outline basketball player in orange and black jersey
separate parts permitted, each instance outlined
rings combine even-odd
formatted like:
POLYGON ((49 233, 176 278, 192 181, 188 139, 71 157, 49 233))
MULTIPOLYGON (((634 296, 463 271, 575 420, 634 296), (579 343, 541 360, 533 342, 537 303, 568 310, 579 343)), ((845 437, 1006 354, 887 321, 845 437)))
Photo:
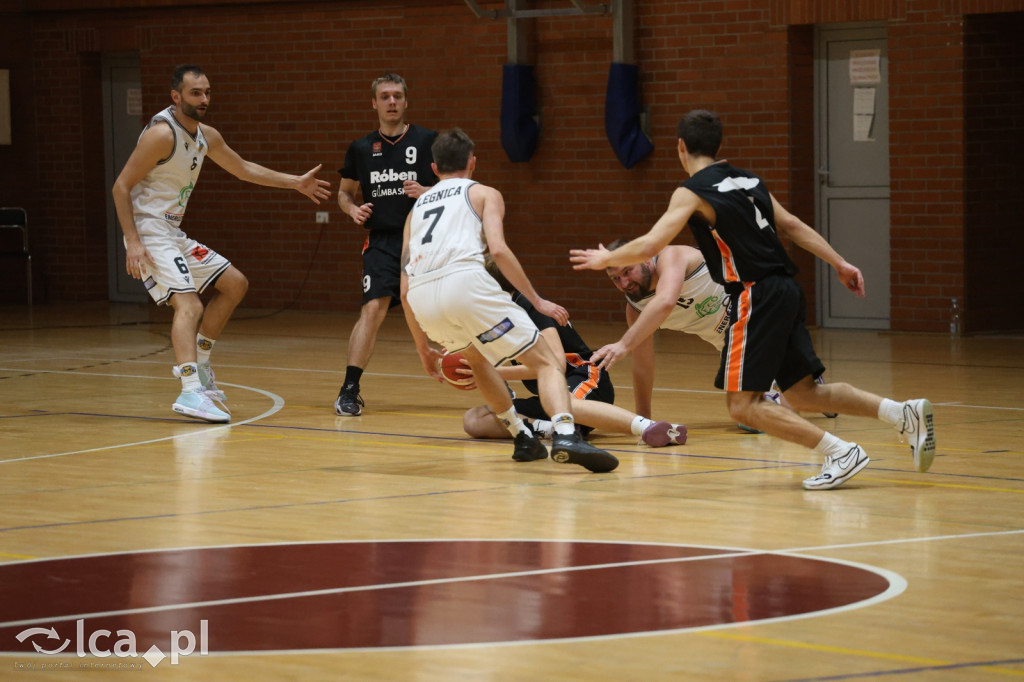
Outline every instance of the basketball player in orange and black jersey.
POLYGON ((334 405, 338 416, 359 416, 364 403, 360 395, 360 378, 373 353, 377 333, 389 309, 400 302, 400 259, 405 219, 414 202, 436 179, 431 168, 432 157, 430 149, 437 132, 404 121, 408 104, 406 83, 400 75, 387 73, 374 80, 371 87, 373 107, 378 114, 379 126, 377 130, 353 142, 346 153, 338 195, 339 207, 357 224, 369 230, 363 246, 362 299, 360 316, 352 330, 348 345, 346 375, 334 405), (362 204, 356 201, 357 193, 361 193, 362 204))
MULTIPOLYGON (((805 490, 836 489, 865 467, 870 460, 861 446, 843 440, 773 402, 761 398, 771 387, 773 376, 795 410, 817 410, 875 417, 892 425, 909 440, 915 468, 923 473, 930 467, 936 451, 931 402, 925 399, 896 402, 843 383, 821 385, 815 381, 825 369, 815 352, 805 321, 804 294, 793 276, 796 270, 779 237, 784 237, 833 266, 842 284, 859 297, 865 296, 863 273, 837 253, 819 233, 788 211, 771 194, 760 177, 716 158, 722 142, 722 122, 715 113, 696 109, 682 118, 677 127, 677 156, 689 178, 674 191, 667 210, 647 234, 611 252, 604 248, 570 251, 570 259, 576 269, 601 269, 641 262, 662 250, 689 224, 712 275, 732 298, 732 321, 727 331, 716 387, 727 390, 727 406, 733 418, 776 437, 808 447, 825 457, 821 472, 803 481, 805 490)), ((593 356, 602 365, 600 349, 593 356)))

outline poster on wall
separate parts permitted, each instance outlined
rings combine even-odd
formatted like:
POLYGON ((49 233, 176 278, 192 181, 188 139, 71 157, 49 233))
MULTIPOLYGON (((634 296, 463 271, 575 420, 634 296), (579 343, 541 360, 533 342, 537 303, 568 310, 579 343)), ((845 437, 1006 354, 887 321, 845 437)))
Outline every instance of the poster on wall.
POLYGON ((863 142, 874 142, 871 134, 875 116, 875 88, 855 88, 853 102, 853 123, 854 127, 853 136, 854 141, 863 142))
POLYGON ((7 145, 12 145, 11 122, 10 91, 9 83, 10 81, 10 72, 6 69, 0 69, 0 144, 7 145))
POLYGON ((849 67, 850 85, 877 85, 881 83, 881 49, 876 49, 850 50, 849 67))

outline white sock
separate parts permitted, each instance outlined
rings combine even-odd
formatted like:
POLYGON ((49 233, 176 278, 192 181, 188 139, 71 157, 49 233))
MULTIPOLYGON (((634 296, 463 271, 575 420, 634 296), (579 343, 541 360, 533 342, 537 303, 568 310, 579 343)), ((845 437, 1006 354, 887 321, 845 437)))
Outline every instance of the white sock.
POLYGON ((633 435, 642 436, 644 432, 653 422, 653 420, 648 419, 639 415, 637 415, 632 421, 630 428, 633 435))
POLYGON ((199 376, 197 364, 193 362, 191 363, 184 363, 178 366, 176 374, 180 377, 182 385, 182 390, 188 392, 195 392, 200 391, 202 387, 199 376))
POLYGON ((558 413, 560 414, 553 415, 551 420, 553 424, 554 433, 560 435, 571 435, 575 433, 575 426, 573 417, 571 413, 558 413))
POLYGON ((530 422, 530 424, 535 434, 539 436, 550 437, 553 430, 553 423, 548 420, 535 419, 530 422))
POLYGON ((903 421, 903 411, 904 403, 894 401, 883 397, 878 412, 878 418, 894 426, 898 426, 903 421))
POLYGON ((845 441, 826 431, 818 445, 814 448, 816 452, 825 456, 830 456, 834 457, 843 455, 854 445, 845 441))
POLYGON ((197 364, 209 364, 210 360, 210 355, 216 340, 209 338, 197 333, 197 364))
POLYGON ((524 424, 513 406, 506 411, 496 415, 513 437, 522 432, 529 432, 529 428, 524 424))

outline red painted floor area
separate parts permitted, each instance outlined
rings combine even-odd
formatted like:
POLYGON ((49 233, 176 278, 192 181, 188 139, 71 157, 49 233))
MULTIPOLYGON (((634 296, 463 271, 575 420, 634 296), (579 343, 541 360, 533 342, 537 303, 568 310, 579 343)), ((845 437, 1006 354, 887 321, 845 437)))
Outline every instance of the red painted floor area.
POLYGON ((170 632, 188 630, 198 636, 205 619, 209 652, 289 650, 488 643, 612 635, 681 629, 805 614, 855 603, 883 593, 890 585, 884 576, 857 567, 816 559, 685 546, 547 541, 473 541, 449 540, 258 545, 105 555, 0 565, 0 652, 34 652, 33 643, 51 651, 67 640, 72 654, 80 637, 106 630, 96 641, 99 648, 113 649, 119 630, 132 631, 139 653, 154 645, 167 652, 170 632), (16 638, 30 627, 56 630, 57 639, 38 634, 16 638))

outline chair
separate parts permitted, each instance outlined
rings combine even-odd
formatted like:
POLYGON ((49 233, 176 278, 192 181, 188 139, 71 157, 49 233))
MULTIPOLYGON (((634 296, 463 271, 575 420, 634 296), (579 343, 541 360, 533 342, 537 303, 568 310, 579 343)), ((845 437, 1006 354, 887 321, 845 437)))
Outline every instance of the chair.
POLYGON ((16 256, 24 259, 26 263, 26 292, 28 305, 32 306, 32 258, 29 250, 28 237, 27 214, 24 208, 16 207, 2 207, 0 211, 0 230, 21 230, 21 250, 0 251, 0 255, 7 256, 16 256))

